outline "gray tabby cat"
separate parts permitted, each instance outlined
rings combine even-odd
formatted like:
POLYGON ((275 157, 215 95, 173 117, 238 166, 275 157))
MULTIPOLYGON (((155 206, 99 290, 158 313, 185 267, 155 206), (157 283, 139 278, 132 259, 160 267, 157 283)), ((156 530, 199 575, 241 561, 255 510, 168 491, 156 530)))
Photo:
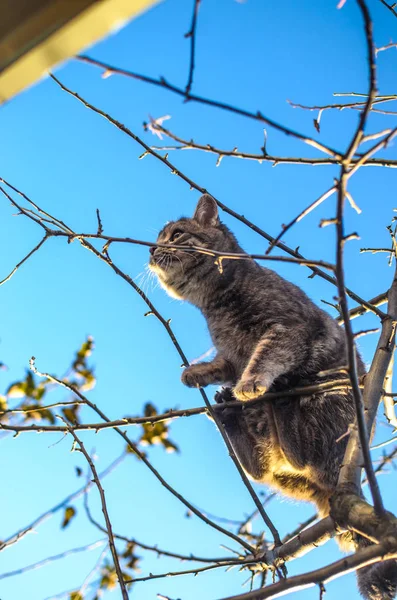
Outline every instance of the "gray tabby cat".
MULTIPOLYGON (((213 383, 225 386, 215 397, 217 403, 237 399, 244 401, 260 397, 267 391, 281 392, 292 387, 314 384, 336 378, 335 374, 321 375, 322 371, 338 368, 347 364, 346 348, 344 331, 329 315, 320 309, 297 287, 254 261, 242 260, 224 260, 221 274, 212 256, 175 249, 173 245, 193 245, 225 252, 243 252, 233 234, 219 220, 216 202, 207 194, 200 198, 193 218, 183 218, 167 224, 160 233, 157 241, 170 247, 151 247, 150 267, 157 275, 162 287, 173 297, 189 301, 200 309, 206 319, 217 353, 214 359, 187 367, 182 374, 182 382, 189 387, 204 387, 213 383)), ((227 434, 244 469, 254 480, 263 482, 293 498, 314 502, 321 516, 329 514, 329 499, 335 489, 348 438, 346 432, 356 416, 351 393, 329 391, 309 396, 282 397, 271 403, 259 403, 248 407, 243 411, 223 410, 222 417, 227 434)), ((358 585, 363 596, 371 600, 388 600, 395 597, 397 585, 397 561, 389 561, 361 569, 358 573, 358 585)), ((361 375, 366 373, 361 359, 357 353, 358 370, 361 375)), ((364 539, 355 539, 355 545, 367 545, 364 539)))

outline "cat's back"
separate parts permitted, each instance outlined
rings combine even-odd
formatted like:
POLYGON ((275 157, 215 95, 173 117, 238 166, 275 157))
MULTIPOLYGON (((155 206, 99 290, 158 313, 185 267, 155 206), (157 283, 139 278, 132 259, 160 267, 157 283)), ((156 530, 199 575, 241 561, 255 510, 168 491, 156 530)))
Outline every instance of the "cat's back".
POLYGON ((213 341, 218 350, 235 362, 243 364, 261 338, 272 328, 278 327, 285 332, 284 337, 291 331, 291 343, 293 343, 293 329, 297 327, 305 330, 305 347, 301 349, 314 359, 309 361, 313 368, 326 368, 331 364, 343 364, 345 349, 344 332, 335 321, 324 311, 319 308, 299 287, 284 279, 274 271, 263 267, 255 262, 248 263, 240 261, 231 272, 219 276, 213 286, 208 288, 208 303, 204 311, 213 341))
POLYGON ((325 324, 336 332, 337 337, 342 333, 336 322, 310 299, 303 290, 291 282, 283 278, 274 271, 263 267, 256 262, 248 263, 241 261, 237 268, 223 280, 219 279, 219 283, 212 290, 208 288, 209 302, 204 313, 211 327, 221 326, 227 329, 238 330, 260 336, 272 324, 282 324, 286 326, 304 324, 316 331, 322 328, 325 324))

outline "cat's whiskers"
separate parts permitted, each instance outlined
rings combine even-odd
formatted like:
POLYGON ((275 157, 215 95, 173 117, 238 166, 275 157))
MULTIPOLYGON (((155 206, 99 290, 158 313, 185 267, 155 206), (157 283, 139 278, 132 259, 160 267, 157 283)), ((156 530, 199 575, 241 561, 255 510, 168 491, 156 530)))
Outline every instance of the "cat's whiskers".
POLYGON ((153 279, 155 275, 149 268, 147 264, 146 269, 145 287, 145 291, 144 289, 145 294, 148 294, 148 292, 153 290, 153 279))
POLYGON ((184 270, 184 266, 182 261, 175 253, 174 257, 175 255, 175 258, 177 258, 181 265, 182 270, 183 274, 185 272, 184 270))
POLYGON ((148 262, 145 264, 145 270, 137 275, 134 279, 144 294, 147 295, 150 288, 154 289, 152 285, 153 281, 155 277, 155 273, 150 270, 148 262))
POLYGON ((147 279, 147 275, 146 271, 144 271, 140 273, 135 277, 133 279, 138 286, 142 291, 144 294, 145 292, 145 287, 147 279))
POLYGON ((151 227, 147 227, 145 228, 147 232, 151 234, 154 233, 156 238, 157 238, 158 234, 158 230, 154 229, 156 228, 151 227))
POLYGON ((179 252, 183 254, 187 254, 194 258, 194 261, 195 259, 196 263, 198 263, 198 259, 194 252, 189 252, 185 250, 179 250, 179 252))

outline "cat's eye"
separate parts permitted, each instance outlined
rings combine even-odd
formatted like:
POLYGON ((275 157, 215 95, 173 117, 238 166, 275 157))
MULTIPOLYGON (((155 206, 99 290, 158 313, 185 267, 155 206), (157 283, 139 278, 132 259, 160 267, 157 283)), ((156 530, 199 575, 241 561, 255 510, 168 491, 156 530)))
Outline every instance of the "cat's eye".
POLYGON ((176 229, 172 234, 169 241, 174 242, 180 237, 184 234, 184 231, 180 229, 176 229))

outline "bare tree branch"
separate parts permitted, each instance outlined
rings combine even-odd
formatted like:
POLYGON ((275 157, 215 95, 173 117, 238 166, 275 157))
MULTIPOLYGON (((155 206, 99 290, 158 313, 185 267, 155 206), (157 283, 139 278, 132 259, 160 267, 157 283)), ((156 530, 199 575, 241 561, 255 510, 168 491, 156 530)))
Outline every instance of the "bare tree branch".
MULTIPOLYGON (((392 48, 397 48, 397 43, 391 41, 389 44, 379 47, 378 46, 375 50, 377 56, 379 52, 385 51, 392 48)), ((397 13, 395 13, 396 14, 397 16, 397 13)))
POLYGON ((49 237, 47 233, 46 233, 39 243, 18 263, 16 265, 13 269, 4 279, 0 281, 0 286, 9 281, 11 278, 20 267, 20 266, 28 260, 34 253, 40 249, 40 248, 49 237))
MULTIPOLYGON (((218 156, 216 166, 219 166, 222 160, 227 157, 251 160, 261 163, 264 162, 272 162, 274 167, 280 164, 302 164, 315 166, 340 164, 341 158, 320 158, 290 157, 270 155, 263 150, 260 154, 241 152, 236 147, 231 150, 224 150, 216 147, 210 144, 199 144, 191 140, 187 140, 178 136, 155 121, 152 121, 151 125, 155 129, 179 143, 179 146, 171 146, 167 145, 161 146, 151 145, 152 149, 161 151, 186 150, 197 150, 218 156)), ((377 159, 369 159, 363 166, 380 166, 384 167, 397 168, 397 160, 393 159, 377 159)), ((354 158, 351 163, 354 164, 358 159, 354 158)), ((145 131, 149 128, 145 123, 145 131)), ((312 110, 311 106, 306 108, 312 110)))
POLYGON ((264 600, 282 595, 289 591, 295 591, 305 589, 317 584, 324 584, 339 576, 344 575, 358 568, 369 565, 382 560, 386 560, 397 557, 397 551, 388 553, 388 544, 385 542, 381 542, 377 545, 368 547, 340 560, 320 569, 291 577, 286 579, 282 579, 278 582, 251 592, 221 599, 224 600, 264 600))
POLYGON ((100 495, 102 510, 105 520, 109 544, 114 563, 123 600, 129 600, 129 597, 120 564, 118 553, 116 548, 110 519, 107 507, 104 490, 102 486, 95 466, 83 443, 63 417, 57 417, 62 420, 75 441, 80 446, 75 450, 79 450, 84 456, 90 467, 94 480, 95 484, 98 489, 100 495))
MULTIPOLYGON (((234 408, 242 412, 245 407, 266 402, 270 402, 281 397, 290 397, 306 395, 311 396, 320 392, 331 391, 347 391, 351 386, 350 379, 336 379, 309 386, 298 387, 280 392, 266 392, 262 397, 246 401, 243 405, 240 401, 231 401, 226 404, 215 404, 211 405, 212 410, 217 413, 221 412, 226 409, 234 408)), ((126 417, 116 420, 105 420, 105 422, 91 423, 80 423, 73 426, 74 431, 92 430, 98 432, 105 429, 137 425, 150 424, 208 413, 207 406, 196 407, 176 410, 172 409, 166 412, 150 416, 126 417)), ((13 431, 17 433, 30 432, 68 432, 67 428, 63 426, 34 424, 24 425, 0 423, 0 429, 7 431, 13 431)), ((96 406, 87 397, 66 382, 58 379, 51 375, 34 370, 36 374, 50 379, 69 389, 72 393, 77 394, 81 400, 70 402, 70 404, 80 403, 92 407, 96 406)), ((41 411, 54 406, 69 404, 63 402, 41 407, 41 411)), ((20 412, 16 410, 4 411, 3 415, 9 412, 20 412)), ((361 383, 359 387, 363 388, 365 384, 361 383)))
POLYGON ((391 11, 393 15, 397 17, 397 13, 395 10, 395 8, 396 4, 394 3, 391 5, 390 5, 385 1, 387 0, 380 0, 381 3, 391 11))
MULTIPOLYGON (((384 382, 394 350, 397 308, 397 276, 395 272, 393 281, 388 296, 388 318, 383 320, 381 333, 370 369, 365 379, 364 392, 363 399, 365 410, 366 427, 368 432, 371 431, 376 414, 378 406, 383 394, 384 382)), ((362 460, 361 459, 360 445, 358 442, 357 433, 353 431, 349 440, 343 465, 340 472, 340 484, 343 486, 347 484, 354 483, 358 487, 360 478, 362 460)))
POLYGON ((90 551, 95 549, 104 545, 105 541, 107 545, 107 540, 100 540, 93 543, 83 546, 70 549, 63 552, 46 558, 21 568, 11 571, 0 574, 0 580, 15 576, 20 575, 32 570, 36 570, 45 566, 53 562, 78 553, 90 551))
MULTIPOLYGON (((384 514, 384 507, 370 457, 367 423, 365 417, 357 370, 357 359, 345 288, 343 251, 345 242, 344 221, 344 205, 346 194, 347 181, 357 165, 350 169, 350 163, 364 134, 364 129, 376 92, 376 73, 374 49, 372 34, 372 22, 364 0, 357 0, 364 22, 366 38, 369 86, 368 96, 365 107, 360 116, 358 125, 343 159, 338 186, 338 196, 336 220, 337 238, 337 276, 339 295, 339 300, 344 321, 346 335, 349 375, 351 380, 353 397, 356 409, 356 418, 358 438, 365 469, 376 511, 380 514, 384 514)), ((358 494, 360 487, 361 469, 356 466, 362 462, 357 457, 351 454, 353 434, 349 441, 339 479, 338 485, 342 486, 347 483, 355 486, 358 494)))
MULTIPOLYGON (((204 104, 215 107, 264 123, 285 134, 296 138, 330 156, 338 158, 342 157, 337 151, 311 138, 284 126, 265 116, 260 111, 252 112, 230 105, 230 104, 206 98, 189 93, 188 100, 204 104)), ((185 90, 167 82, 162 76, 158 79, 135 73, 131 71, 112 66, 101 61, 96 60, 85 55, 77 55, 76 59, 96 66, 105 69, 107 74, 117 74, 125 76, 161 87, 179 95, 185 97, 185 90)))

